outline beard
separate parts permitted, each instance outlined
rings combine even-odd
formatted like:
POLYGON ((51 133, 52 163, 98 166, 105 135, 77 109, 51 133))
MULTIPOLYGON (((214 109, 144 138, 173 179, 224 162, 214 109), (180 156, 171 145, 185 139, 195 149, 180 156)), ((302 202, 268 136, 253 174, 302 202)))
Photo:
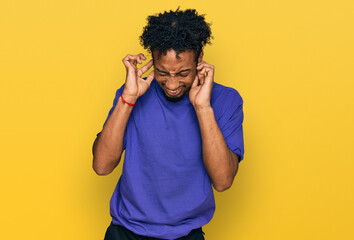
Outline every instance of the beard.
POLYGON ((164 91, 164 95, 167 100, 171 102, 178 102, 183 99, 183 98, 185 94, 184 92, 181 96, 177 97, 171 97, 167 96, 165 92, 164 91))

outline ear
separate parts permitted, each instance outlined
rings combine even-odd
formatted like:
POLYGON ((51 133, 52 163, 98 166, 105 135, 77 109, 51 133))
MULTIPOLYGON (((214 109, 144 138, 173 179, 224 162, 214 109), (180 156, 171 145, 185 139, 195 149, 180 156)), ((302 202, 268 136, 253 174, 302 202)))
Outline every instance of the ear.
POLYGON ((203 61, 203 57, 204 53, 203 50, 202 50, 198 58, 198 63, 203 61))

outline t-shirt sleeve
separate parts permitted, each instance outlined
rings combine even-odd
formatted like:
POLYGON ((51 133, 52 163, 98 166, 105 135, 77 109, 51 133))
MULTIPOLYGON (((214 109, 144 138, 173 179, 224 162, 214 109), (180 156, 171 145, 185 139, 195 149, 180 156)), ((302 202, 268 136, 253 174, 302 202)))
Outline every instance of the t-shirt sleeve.
POLYGON ((224 137, 226 143, 230 150, 239 156, 239 163, 244 157, 244 150, 243 127, 243 121, 244 117, 243 112, 243 100, 239 93, 235 90, 230 90, 225 96, 223 100, 225 104, 220 119, 219 117, 218 125, 224 137))
MULTIPOLYGON (((125 83, 118 89, 117 89, 113 103, 113 106, 111 108, 105 121, 102 128, 102 130, 107 121, 109 117, 113 111, 117 103, 119 98, 122 93, 123 92, 125 83)), ((126 134, 124 134, 123 148, 125 149, 126 143, 126 134)), ((100 132, 95 135, 98 136, 99 136, 101 132, 100 130, 100 132)))

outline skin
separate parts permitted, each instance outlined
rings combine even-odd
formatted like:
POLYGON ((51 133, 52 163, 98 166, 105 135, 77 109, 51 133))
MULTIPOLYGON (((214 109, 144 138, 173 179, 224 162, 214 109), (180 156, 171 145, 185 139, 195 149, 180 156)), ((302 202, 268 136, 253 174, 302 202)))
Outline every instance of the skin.
MULTIPOLYGON (((210 98, 214 80, 214 66, 203 61, 203 52, 198 58, 198 63, 195 62, 195 56, 193 51, 186 51, 179 54, 179 58, 176 58, 176 53, 173 49, 158 58, 156 51, 153 51, 153 60, 151 60, 139 69, 136 64, 142 64, 142 60, 146 60, 145 56, 141 53, 137 55, 127 55, 123 60, 127 73, 125 86, 122 95, 125 100, 130 103, 135 103, 137 99, 145 93, 150 86, 154 77, 164 91, 167 98, 172 101, 179 101, 185 94, 189 94, 190 101, 194 107, 198 120, 200 128, 202 140, 202 148, 204 165, 211 179, 213 186, 217 191, 221 192, 231 187, 238 170, 239 157, 228 148, 221 131, 215 119, 214 112, 210 104, 210 98), (176 96, 169 96, 166 89, 176 90, 181 87, 183 91, 176 96), (151 71, 146 80, 142 79, 142 75, 149 70, 154 65, 154 71, 151 71)), ((117 164, 115 159, 110 167, 103 167, 109 170, 100 170, 105 174, 112 171, 117 164)), ((131 111, 133 107, 126 104, 121 103, 121 105, 126 107, 131 111)), ((126 123, 129 117, 125 117, 125 126, 120 128, 125 129, 126 123)), ((120 137, 120 145, 122 144, 123 132, 120 137)), ((108 145, 108 142, 113 142, 107 140, 105 144, 108 145)), ((103 166, 108 164, 100 163, 103 166)), ((126 116, 124 114, 116 116, 126 116)), ((102 134, 105 133, 103 128, 102 134)), ((99 151, 104 153, 105 151, 99 151)))
MULTIPOLYGON (((158 53, 159 51, 155 50, 151 53, 153 54, 154 70, 154 75, 157 82, 163 90, 165 96, 167 100, 174 102, 180 101, 185 95, 189 93, 193 83, 197 75, 197 64, 195 60, 195 56, 194 52, 190 51, 181 52, 178 58, 176 58, 176 52, 172 50, 167 51, 165 56, 163 52, 159 58, 158 53), (180 88, 182 91, 178 95, 174 96, 170 95, 167 89, 176 90, 180 88)), ((198 58, 198 63, 202 62, 203 52, 198 58)), ((191 101, 192 105, 194 103, 191 101)))

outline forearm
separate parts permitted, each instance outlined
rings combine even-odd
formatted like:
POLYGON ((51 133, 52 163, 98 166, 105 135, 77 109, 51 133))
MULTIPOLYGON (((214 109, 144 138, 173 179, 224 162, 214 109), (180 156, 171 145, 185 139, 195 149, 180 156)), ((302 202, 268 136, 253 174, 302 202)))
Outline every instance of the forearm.
MULTIPOLYGON (((130 116, 133 107, 127 104, 122 101, 121 97, 119 97, 118 101, 113 111, 107 120, 96 142, 93 147, 93 168, 97 174, 102 175, 106 175, 113 171, 115 167, 119 164, 122 152, 123 152, 123 143, 124 135, 128 120, 130 116)), ((134 103, 137 100, 130 99, 126 99, 123 93, 124 99, 128 102, 134 103)))
POLYGON ((237 172, 238 164, 238 160, 233 158, 231 150, 229 149, 227 145, 220 129, 216 122, 213 109, 210 107, 200 109, 196 108, 196 112, 200 128, 202 140, 202 145, 203 159, 205 167, 210 177, 214 187, 218 191, 223 191, 230 187, 237 172))

